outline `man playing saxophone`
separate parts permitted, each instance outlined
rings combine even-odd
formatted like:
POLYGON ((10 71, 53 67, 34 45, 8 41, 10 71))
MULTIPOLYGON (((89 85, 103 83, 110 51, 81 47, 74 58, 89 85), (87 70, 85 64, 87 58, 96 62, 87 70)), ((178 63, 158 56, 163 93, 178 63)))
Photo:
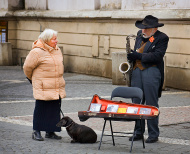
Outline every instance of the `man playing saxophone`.
MULTIPOLYGON (((161 97, 161 93, 164 80, 164 63, 163 58, 165 54, 168 44, 169 39, 167 35, 157 29, 165 25, 158 22, 158 18, 151 15, 147 15, 143 20, 136 21, 135 26, 140 29, 137 34, 137 35, 133 52, 126 54, 129 61, 133 62, 133 68, 131 80, 131 87, 138 87, 142 89, 144 95, 143 102, 144 104, 159 107, 158 102, 159 97, 161 97)), ((151 120, 147 120, 148 132, 148 137, 145 142, 148 143, 153 143, 158 141, 159 133, 158 118, 151 120)), ((140 121, 136 121, 136 133, 134 137, 134 141, 142 139, 140 124, 140 121)), ((141 101, 137 99, 133 99, 133 103, 138 103, 141 101)), ((143 128, 143 134, 145 130, 145 121, 142 122, 143 128)), ((131 142, 132 137, 128 138, 131 142)))

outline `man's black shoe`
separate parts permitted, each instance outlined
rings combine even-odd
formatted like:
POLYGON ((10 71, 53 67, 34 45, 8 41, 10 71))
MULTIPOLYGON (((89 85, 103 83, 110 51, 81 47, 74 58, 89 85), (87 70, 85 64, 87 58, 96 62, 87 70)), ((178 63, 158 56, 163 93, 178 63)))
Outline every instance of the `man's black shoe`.
POLYGON ((53 132, 48 133, 46 132, 45 138, 55 139, 59 140, 63 138, 60 136, 58 136, 53 132))
POLYGON ((44 141, 43 137, 41 135, 40 131, 36 131, 36 129, 32 134, 32 139, 39 141, 44 141))
MULTIPOLYGON (((133 141, 137 141, 142 139, 143 138, 142 135, 138 134, 137 133, 134 137, 133 141)), ((133 136, 132 135, 129 139, 129 141, 132 141, 133 136)))
POLYGON ((158 138, 157 137, 155 138, 148 137, 145 142, 148 143, 154 143, 158 141, 158 138))

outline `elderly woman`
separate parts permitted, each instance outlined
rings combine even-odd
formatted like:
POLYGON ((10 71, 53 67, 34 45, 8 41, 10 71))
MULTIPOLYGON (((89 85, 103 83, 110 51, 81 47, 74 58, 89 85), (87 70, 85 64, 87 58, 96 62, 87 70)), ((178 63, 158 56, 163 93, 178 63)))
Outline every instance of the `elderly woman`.
POLYGON ((37 40, 33 44, 32 49, 27 56, 23 68, 24 72, 27 78, 31 81, 33 88, 33 95, 36 100, 34 112, 33 117, 33 129, 32 138, 35 140, 42 141, 44 140, 42 136, 40 131, 46 131, 45 138, 57 139, 61 139, 61 137, 56 135, 55 132, 60 132, 62 128, 56 127, 56 123, 60 122, 60 117, 61 99, 66 97, 65 86, 65 82, 63 76, 64 70, 63 61, 63 57, 61 52, 57 45, 57 32, 53 30, 49 29, 45 29, 39 36, 37 40))

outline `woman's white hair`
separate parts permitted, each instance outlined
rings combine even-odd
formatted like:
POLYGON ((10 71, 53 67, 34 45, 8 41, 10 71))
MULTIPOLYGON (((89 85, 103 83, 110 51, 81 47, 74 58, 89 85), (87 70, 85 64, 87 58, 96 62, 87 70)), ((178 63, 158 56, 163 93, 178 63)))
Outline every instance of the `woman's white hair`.
POLYGON ((38 38, 44 41, 45 42, 49 42, 54 35, 55 35, 56 37, 58 32, 54 30, 50 29, 45 29, 39 36, 38 38))

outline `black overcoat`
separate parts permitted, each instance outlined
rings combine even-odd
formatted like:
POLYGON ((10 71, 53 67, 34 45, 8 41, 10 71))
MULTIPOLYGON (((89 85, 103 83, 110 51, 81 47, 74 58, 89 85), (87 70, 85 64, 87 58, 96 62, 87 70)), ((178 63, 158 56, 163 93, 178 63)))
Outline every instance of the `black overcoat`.
MULTIPOLYGON (((166 34, 157 30, 155 34, 153 35, 154 39, 151 43, 150 40, 146 43, 144 50, 142 54, 142 58, 141 60, 142 66, 146 68, 150 67, 154 65, 156 65, 160 71, 161 75, 161 82, 159 90, 159 97, 161 97, 161 95, 164 79, 164 63, 163 59, 166 52, 167 46, 168 46, 169 38, 166 34)), ((140 48, 142 40, 143 40, 141 33, 142 33, 142 30, 139 30, 137 34, 136 40, 134 48, 135 52, 138 48, 140 48)))

